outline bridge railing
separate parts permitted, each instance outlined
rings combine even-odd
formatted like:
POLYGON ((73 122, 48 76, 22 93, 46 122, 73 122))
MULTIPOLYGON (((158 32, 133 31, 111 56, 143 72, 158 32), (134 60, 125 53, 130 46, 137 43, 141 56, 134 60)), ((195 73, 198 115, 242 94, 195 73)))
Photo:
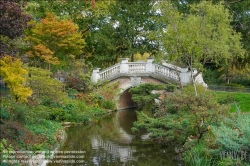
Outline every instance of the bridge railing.
POLYGON ((146 64, 148 63, 144 62, 130 62, 126 63, 128 64, 128 72, 131 73, 146 73, 146 64))
MULTIPOLYGON (((162 65, 154 63, 152 58, 148 58, 147 62, 128 62, 128 58, 122 58, 120 63, 119 63, 101 71, 100 70, 99 68, 93 70, 92 77, 92 81, 95 82, 106 80, 108 80, 114 77, 125 76, 131 76, 135 74, 138 76, 146 76, 144 75, 153 76, 157 76, 159 79, 170 80, 183 85, 190 83, 192 81, 191 76, 191 72, 186 68, 181 68, 177 66, 167 63, 164 62, 162 65)), ((196 79, 195 81, 198 83, 205 84, 203 80, 201 73, 196 79)))
POLYGON ((179 71, 176 69, 165 66, 159 65, 160 64, 155 64, 155 73, 165 76, 169 77, 177 81, 179 81, 179 79, 180 71, 179 71))
POLYGON ((120 73, 120 63, 115 65, 114 65, 100 72, 99 71, 100 78, 98 79, 103 80, 112 76, 116 75, 120 73))

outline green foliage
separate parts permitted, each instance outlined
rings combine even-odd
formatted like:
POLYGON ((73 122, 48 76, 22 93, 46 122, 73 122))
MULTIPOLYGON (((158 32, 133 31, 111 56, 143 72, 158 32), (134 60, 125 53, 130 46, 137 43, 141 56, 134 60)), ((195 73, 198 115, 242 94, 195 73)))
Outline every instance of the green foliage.
POLYGON ((141 84, 137 86, 130 89, 129 91, 132 95, 132 100, 136 102, 138 104, 142 106, 147 103, 152 101, 157 98, 159 98, 160 94, 156 92, 157 93, 152 93, 153 90, 163 90, 165 88, 164 85, 159 85, 152 83, 149 83, 145 84, 141 84))
POLYGON ((188 135, 193 134, 191 133, 190 132, 190 123, 188 117, 187 119, 187 114, 177 115, 179 114, 169 114, 161 117, 155 118, 151 118, 149 117, 145 114, 141 112, 137 112, 138 120, 139 121, 134 122, 134 126, 132 129, 133 132, 144 131, 144 130, 150 133, 150 135, 149 135, 152 140, 162 144, 176 143, 174 144, 179 145, 185 144, 184 143, 188 135), (184 117, 185 115, 185 118, 181 118, 184 117))
MULTIPOLYGON (((25 6, 24 7, 24 11, 30 15, 31 15, 34 20, 39 20, 45 17, 47 12, 51 12, 54 13, 62 18, 69 18, 71 19, 79 25, 80 29, 81 30, 85 30, 87 26, 88 20, 92 18, 90 14, 86 19, 87 12, 92 12, 90 4, 86 1, 76 0, 70 1, 72 0, 60 1, 56 0, 54 1, 34 0, 27 0, 27 2, 25 6), (81 12, 86 12, 85 15, 81 12)), ((99 9, 94 9, 98 10, 99 13, 99 9)))
POLYGON ((89 91, 90 88, 91 90, 91 75, 92 69, 91 64, 87 63, 86 62, 85 60, 81 59, 75 59, 75 60, 69 63, 67 67, 68 68, 67 71, 65 78, 65 80, 66 88, 70 88, 75 89, 80 92, 84 92, 89 91))
POLYGON ((210 129, 210 125, 215 124, 221 119, 221 116, 226 114, 227 108, 218 104, 214 95, 210 92, 204 89, 204 87, 200 86, 197 87, 198 92, 198 96, 195 96, 192 85, 184 87, 182 91, 177 91, 172 94, 168 94, 156 108, 155 106, 154 114, 155 118, 150 118, 143 114, 137 112, 139 121, 134 123, 134 131, 146 130, 150 133, 152 138, 163 143, 168 143, 175 142, 176 144, 183 145, 186 141, 189 136, 192 135, 193 139, 201 140, 204 136, 210 129))
POLYGON ((29 87, 33 90, 33 96, 32 94, 33 99, 37 100, 37 102, 47 101, 52 102, 58 102, 67 97, 67 95, 64 91, 63 93, 64 88, 64 84, 57 80, 51 77, 52 73, 48 70, 46 70, 41 68, 29 67, 28 70, 29 73, 27 79, 27 83, 29 87))
POLYGON ((9 159, 9 157, 7 156, 9 151, 13 151, 13 148, 11 144, 8 144, 6 139, 1 139, 0 144, 0 160, 1 164, 4 164, 9 165, 5 162, 3 162, 3 160, 8 161, 9 159))
POLYGON ((106 67, 112 65, 117 62, 119 58, 125 58, 123 57, 131 58, 131 61, 134 61, 134 55, 138 53, 148 53, 151 55, 155 55, 159 48, 159 43, 156 39, 156 36, 151 34, 151 32, 157 29, 157 24, 155 24, 155 18, 157 14, 153 9, 153 4, 150 0, 138 1, 128 1, 118 0, 114 2, 108 3, 107 8, 107 13, 103 14, 99 14, 96 18, 92 20, 91 35, 87 40, 88 44, 87 48, 92 55, 88 58, 95 66, 102 67, 106 67))
MULTIPOLYGON (((186 86, 182 89, 182 93, 189 95, 193 95, 192 94, 194 95, 195 91, 194 93, 194 89, 193 85, 190 84, 186 86)), ((206 88, 202 85, 201 84, 197 84, 196 87, 197 93, 199 94, 203 94, 204 93, 209 94, 209 93, 206 88)))
POLYGON ((66 91, 68 95, 71 99, 75 99, 75 95, 79 93, 76 89, 71 88, 67 88, 66 91))
POLYGON ((108 109, 112 108, 115 109, 115 105, 116 101, 115 98, 118 94, 120 89, 118 88, 119 84, 119 82, 117 82, 112 84, 104 83, 100 86, 94 86, 91 88, 89 93, 83 94, 84 93, 79 94, 79 99, 89 104, 90 106, 95 107, 101 107, 105 108, 106 107, 110 107, 106 109, 108 109))
POLYGON ((231 83, 229 84, 220 84, 223 86, 227 86, 240 88, 244 89, 245 87, 243 85, 235 83, 231 83))
POLYGON ((212 62, 219 65, 223 66, 225 68, 233 70, 234 65, 231 59, 244 58, 245 51, 241 42, 241 35, 233 30, 232 26, 230 25, 231 17, 228 9, 227 9, 221 4, 213 4, 207 1, 202 1, 197 4, 193 4, 189 6, 187 14, 180 13, 169 3, 162 2, 161 7, 163 14, 163 20, 159 20, 165 22, 167 31, 162 33, 163 37, 162 38, 164 46, 168 55, 167 57, 180 63, 183 63, 190 68, 197 68, 199 74, 203 70, 203 66, 208 62, 212 62))
POLYGON ((10 114, 9 113, 6 109, 7 108, 4 108, 1 104, 0 113, 0 118, 3 119, 9 119, 10 118, 10 114))
POLYGON ((244 77, 242 78, 238 77, 240 78, 237 78, 233 79, 231 83, 241 84, 242 85, 246 87, 250 87, 250 79, 244 77))
POLYGON ((209 156, 209 151, 205 145, 204 146, 203 142, 201 142, 197 144, 189 150, 184 153, 183 156, 184 156, 183 159, 186 164, 190 166, 209 166, 213 163, 211 163, 211 159, 207 156, 209 156))
POLYGON ((216 70, 214 68, 214 70, 209 68, 207 69, 202 73, 203 75, 204 82, 205 82, 209 85, 216 85, 221 83, 222 81, 223 80, 219 79, 221 74, 216 70))
POLYGON ((230 112, 236 112, 237 109, 236 108, 234 103, 236 103, 241 110, 241 112, 249 112, 250 110, 249 99, 250 101, 250 94, 246 93, 242 93, 226 92, 213 92, 216 96, 217 101, 222 104, 227 104, 230 108, 230 112))
POLYGON ((47 141, 39 144, 35 144, 32 148, 34 148, 31 150, 40 150, 45 149, 49 150, 50 149, 49 147, 55 143, 56 143, 55 137, 55 133, 59 130, 62 129, 62 125, 61 127, 60 123, 43 119, 41 119, 34 123, 27 124, 27 128, 33 133, 37 135, 43 135, 45 136, 47 141))
POLYGON ((215 136, 216 141, 221 147, 221 149, 231 151, 236 151, 243 150, 250 151, 250 145, 249 147, 250 137, 250 115, 248 114, 241 113, 238 109, 236 113, 231 115, 231 118, 225 118, 223 122, 218 126, 213 126, 212 125, 211 130, 215 136))
POLYGON ((116 103, 113 101, 109 100, 105 100, 103 101, 102 101, 101 105, 103 108, 112 110, 115 109, 116 103))
POLYGON ((6 139, 1 139, 0 144, 0 152, 2 153, 4 151, 13 151, 13 147, 12 146, 8 144, 6 139))

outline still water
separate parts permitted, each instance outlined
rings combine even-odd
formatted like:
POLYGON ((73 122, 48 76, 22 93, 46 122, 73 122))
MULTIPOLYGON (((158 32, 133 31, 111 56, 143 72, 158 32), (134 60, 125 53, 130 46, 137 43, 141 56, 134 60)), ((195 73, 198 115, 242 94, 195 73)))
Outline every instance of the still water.
POLYGON ((134 134, 131 130, 132 125, 133 127, 133 122, 137 120, 136 113, 134 110, 120 110, 120 111, 113 113, 106 117, 98 121, 93 122, 87 125, 70 127, 66 129, 67 135, 67 139, 63 147, 58 151, 63 152, 68 152, 72 151, 72 155, 78 155, 75 153, 79 152, 80 158, 76 159, 70 164, 61 163, 59 164, 49 164, 49 166, 62 165, 75 165, 98 166, 177 166, 178 162, 171 160, 175 154, 173 148, 160 146, 147 140, 148 138, 148 133, 134 134), (78 164, 75 162, 79 162, 78 164))

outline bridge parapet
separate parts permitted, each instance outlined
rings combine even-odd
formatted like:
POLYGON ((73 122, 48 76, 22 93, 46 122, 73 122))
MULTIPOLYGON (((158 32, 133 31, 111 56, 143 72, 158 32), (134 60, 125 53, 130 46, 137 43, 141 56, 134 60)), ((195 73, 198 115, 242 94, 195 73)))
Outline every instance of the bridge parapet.
MULTIPOLYGON (((192 81, 191 77, 191 73, 187 69, 181 68, 177 66, 163 62, 162 65, 154 63, 153 62, 154 58, 148 58, 147 62, 128 62, 128 58, 122 58, 120 63, 114 65, 108 68, 101 71, 100 72, 100 68, 93 70, 92 77, 92 81, 96 83, 99 81, 111 80, 119 77, 126 76, 130 77, 137 76, 137 77, 144 76, 150 76, 165 82, 165 81, 169 80, 176 83, 183 85, 190 83, 192 81)), ((200 83, 204 83, 202 78, 200 81, 200 83)))

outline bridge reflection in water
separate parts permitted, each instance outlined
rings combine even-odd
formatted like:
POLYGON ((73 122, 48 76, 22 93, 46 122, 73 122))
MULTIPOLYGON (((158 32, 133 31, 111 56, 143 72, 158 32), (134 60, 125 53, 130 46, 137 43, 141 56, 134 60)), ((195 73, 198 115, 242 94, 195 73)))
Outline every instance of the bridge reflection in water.
MULTIPOLYGON (((139 165, 146 166, 154 165, 155 166, 174 166, 179 164, 171 160, 174 155, 174 150, 168 147, 163 147, 148 141, 144 138, 148 138, 147 133, 136 135, 131 131, 131 127, 133 126, 133 122, 137 120, 136 113, 134 110, 121 110, 97 122, 84 126, 77 126, 68 128, 67 132, 68 136, 67 140, 61 150, 64 151, 86 151, 83 165, 92 166, 92 165, 101 166, 111 165, 118 166, 124 166, 122 165, 130 166, 134 165, 135 166, 139 165)), ((53 164, 49 164, 49 166, 54 166, 53 164)))

